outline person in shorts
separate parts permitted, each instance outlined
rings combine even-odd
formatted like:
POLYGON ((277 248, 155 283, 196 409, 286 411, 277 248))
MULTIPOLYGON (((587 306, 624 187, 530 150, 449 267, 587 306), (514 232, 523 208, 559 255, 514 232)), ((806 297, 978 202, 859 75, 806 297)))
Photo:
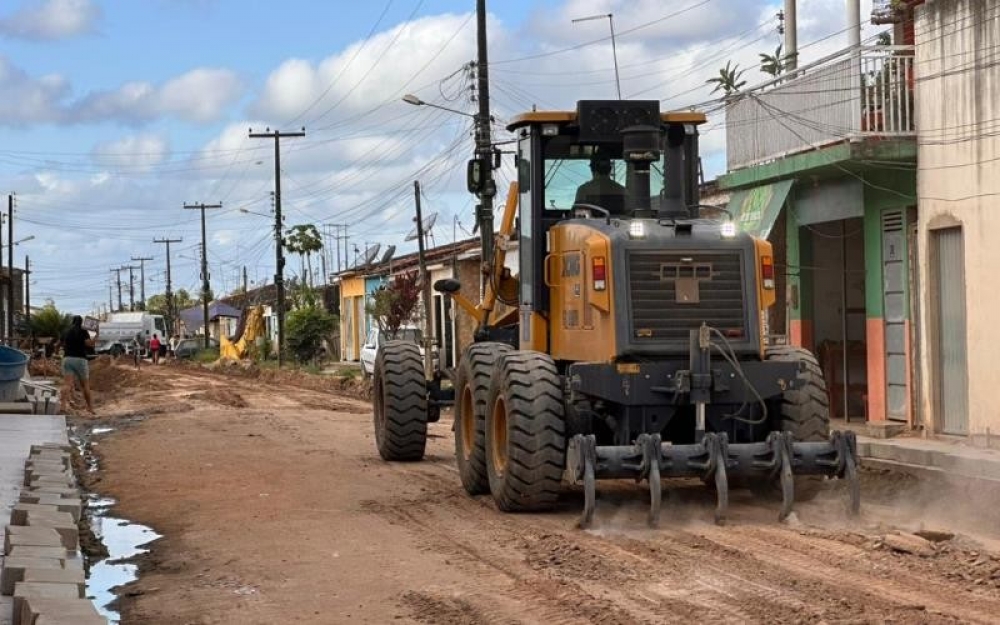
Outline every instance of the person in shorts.
POLYGON ((64 353, 62 364, 62 371, 64 379, 64 393, 67 399, 73 391, 74 386, 78 383, 81 388, 89 414, 94 414, 91 392, 89 384, 88 348, 93 348, 95 343, 89 332, 82 327, 83 319, 79 316, 74 316, 69 330, 62 338, 64 353))

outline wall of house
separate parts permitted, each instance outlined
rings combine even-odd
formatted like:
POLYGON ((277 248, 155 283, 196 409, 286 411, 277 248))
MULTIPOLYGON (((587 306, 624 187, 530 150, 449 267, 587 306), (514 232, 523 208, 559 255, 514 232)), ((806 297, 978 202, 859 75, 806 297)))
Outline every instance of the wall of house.
POLYGON ((996 322, 996 311, 1000 305, 1000 291, 995 287, 1000 266, 999 224, 996 207, 1000 192, 1000 138, 996 133, 1000 110, 1000 74, 995 66, 1000 59, 1000 34, 995 3, 984 0, 933 0, 915 8, 917 112, 920 210, 918 232, 920 339, 920 407, 929 427, 941 430, 943 415, 935 414, 935 400, 941 377, 934 364, 941 348, 933 332, 937 303, 928 278, 936 261, 931 252, 932 231, 945 228, 960 228, 964 242, 964 288, 958 291, 965 294, 968 434, 975 436, 1000 430, 1000 413, 996 408, 996 388, 1000 387, 1000 351, 991 348, 1000 341, 1000 327, 996 322))
POLYGON ((341 351, 342 359, 346 361, 357 361, 360 357, 360 349, 365 335, 364 316, 365 281, 364 277, 347 277, 342 280, 341 287, 341 312, 340 321, 341 351))

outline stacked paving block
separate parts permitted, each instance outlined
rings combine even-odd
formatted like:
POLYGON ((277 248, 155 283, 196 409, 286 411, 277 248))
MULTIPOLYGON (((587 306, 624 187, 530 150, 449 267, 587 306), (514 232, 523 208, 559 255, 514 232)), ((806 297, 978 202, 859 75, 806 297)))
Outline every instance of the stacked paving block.
POLYGON ((69 446, 56 444, 33 445, 25 465, 24 487, 19 502, 12 509, 10 520, 4 531, 4 562, 0 577, 0 594, 13 597, 13 625, 38 625, 63 623, 77 625, 107 625, 106 621, 86 597, 86 584, 82 558, 80 554, 78 524, 82 510, 81 495, 72 469, 69 446))

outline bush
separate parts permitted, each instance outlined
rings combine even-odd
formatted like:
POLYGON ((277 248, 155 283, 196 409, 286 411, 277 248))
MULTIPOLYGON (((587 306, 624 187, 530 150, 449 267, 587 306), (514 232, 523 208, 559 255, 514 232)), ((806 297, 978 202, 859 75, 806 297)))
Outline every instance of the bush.
POLYGON ((194 361, 196 362, 205 364, 215 362, 219 357, 219 348, 209 348, 201 350, 195 354, 194 361))
POLYGON ((323 341, 333 330, 337 324, 337 318, 319 306, 313 305, 296 309, 289 313, 286 325, 286 343, 288 348, 299 362, 310 362, 317 358, 323 350, 323 341))

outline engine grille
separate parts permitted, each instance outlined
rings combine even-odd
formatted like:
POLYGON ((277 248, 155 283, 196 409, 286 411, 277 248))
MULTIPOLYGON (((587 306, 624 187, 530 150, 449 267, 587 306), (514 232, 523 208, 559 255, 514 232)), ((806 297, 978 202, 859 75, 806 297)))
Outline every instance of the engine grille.
POLYGON ((632 340, 641 343, 688 341, 690 329, 697 329, 703 322, 722 331, 737 340, 747 338, 745 323, 745 303, 742 274, 742 255, 738 252, 725 253, 683 252, 637 252, 630 253, 628 263, 632 316, 631 324, 632 340))

